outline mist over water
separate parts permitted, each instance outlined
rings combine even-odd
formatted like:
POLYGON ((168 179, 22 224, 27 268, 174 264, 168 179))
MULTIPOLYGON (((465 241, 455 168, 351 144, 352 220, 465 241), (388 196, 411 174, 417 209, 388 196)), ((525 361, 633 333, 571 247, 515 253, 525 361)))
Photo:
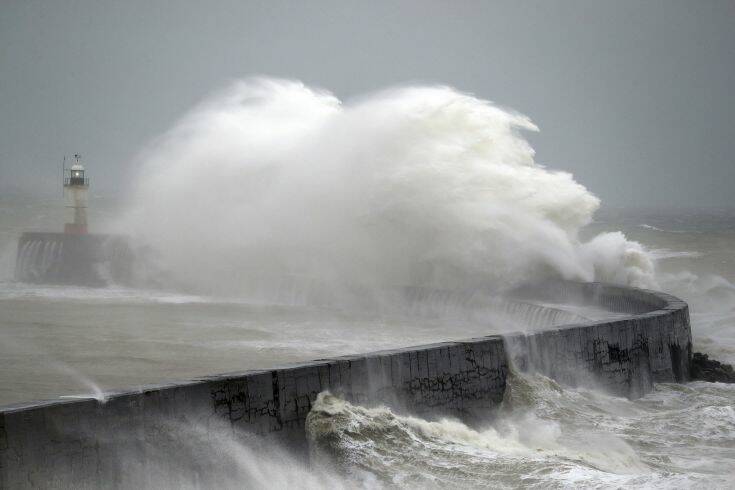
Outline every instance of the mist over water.
POLYGON ((445 86, 393 88, 344 103, 332 95, 294 81, 262 78, 239 81, 205 101, 141 154, 142 170, 132 208, 120 227, 133 233, 138 241, 150 247, 157 277, 199 291, 234 293, 267 286, 273 277, 320 278, 320 287, 420 285, 440 288, 511 287, 521 282, 552 276, 570 279, 599 280, 649 287, 656 286, 653 262, 640 245, 617 233, 604 233, 586 242, 579 241, 578 230, 590 222, 600 201, 565 172, 550 170, 534 162, 534 152, 521 132, 538 130, 527 117, 445 86))
MULTIPOLYGON (((592 309, 552 310, 488 298, 487 289, 502 290, 529 281, 553 277, 602 281, 666 290, 690 302, 695 348, 735 363, 735 213, 691 215, 661 210, 649 215, 599 213, 600 201, 569 174, 538 165, 523 132, 538 130, 527 117, 444 86, 394 88, 346 102, 295 81, 260 78, 239 81, 204 101, 141 153, 137 190, 111 229, 131 235, 142 260, 133 285, 95 289, 21 284, 10 281, 16 250, 7 239, 0 246, 0 318, 5 341, 2 356, 8 396, 29 392, 28 386, 10 383, 15 368, 28 373, 51 365, 55 378, 42 371, 38 377, 59 384, 73 378, 71 396, 105 398, 104 389, 225 371, 270 367, 273 362, 294 361, 578 321, 578 315, 595 319, 592 309), (351 309, 365 294, 394 303, 394 286, 415 286, 458 291, 399 310, 351 309), (321 306, 320 298, 348 298, 341 309, 321 306)), ((631 402, 589 389, 570 389, 533 373, 514 376, 500 411, 482 427, 351 404, 329 394, 320 395, 309 418, 308 437, 321 459, 308 467, 275 448, 261 449, 225 430, 209 434, 199 428, 170 425, 166 434, 181 448, 181 454, 153 447, 153 459, 130 454, 127 488, 281 488, 510 487, 727 487, 735 459, 735 390, 718 384, 659 385, 645 398, 631 402)), ((24 219, 0 217, 3 234, 16 236, 26 225, 24 219)), ((47 204, 31 212, 43 217, 56 206, 47 204)), ((11 203, 6 210, 31 209, 31 205, 11 203)))

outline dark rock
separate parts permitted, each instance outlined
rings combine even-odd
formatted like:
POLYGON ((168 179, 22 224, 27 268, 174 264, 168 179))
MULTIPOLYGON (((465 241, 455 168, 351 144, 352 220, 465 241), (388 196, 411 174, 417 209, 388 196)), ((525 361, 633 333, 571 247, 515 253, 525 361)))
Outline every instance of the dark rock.
POLYGON ((697 352, 693 354, 690 371, 692 380, 701 380, 709 382, 735 383, 735 371, 732 365, 721 363, 713 359, 709 359, 708 355, 697 352))

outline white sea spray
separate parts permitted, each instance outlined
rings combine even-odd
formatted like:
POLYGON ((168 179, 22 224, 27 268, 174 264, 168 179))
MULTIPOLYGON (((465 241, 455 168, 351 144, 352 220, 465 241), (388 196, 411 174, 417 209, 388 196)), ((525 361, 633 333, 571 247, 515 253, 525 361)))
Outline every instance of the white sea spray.
POLYGON ((443 85, 388 89, 345 104, 329 93, 304 86, 300 82, 262 78, 239 81, 202 103, 141 154, 142 169, 130 211, 121 225, 154 251, 155 262, 176 283, 206 291, 247 289, 257 282, 261 288, 265 277, 310 277, 337 286, 348 283, 377 286, 415 284, 436 287, 508 286, 527 280, 552 276, 583 280, 600 280, 655 287, 654 266, 642 246, 617 233, 602 235, 585 244, 578 239, 578 230, 589 222, 600 201, 567 173, 548 169, 534 162, 534 151, 521 133, 538 129, 527 117, 443 85))

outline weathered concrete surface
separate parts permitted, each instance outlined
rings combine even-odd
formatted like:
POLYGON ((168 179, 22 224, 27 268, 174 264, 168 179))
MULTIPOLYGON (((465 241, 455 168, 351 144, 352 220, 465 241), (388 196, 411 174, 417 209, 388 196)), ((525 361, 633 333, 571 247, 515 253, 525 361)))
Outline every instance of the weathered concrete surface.
POLYGON ((692 350, 690 323, 687 303, 664 293, 593 283, 577 283, 565 282, 548 284, 518 292, 522 296, 543 295, 544 299, 550 301, 600 305, 612 311, 635 313, 629 317, 566 326, 526 335, 506 335, 507 350, 515 366, 521 369, 534 369, 568 385, 587 384, 604 388, 613 393, 633 398, 641 396, 650 391, 654 382, 680 382, 688 380, 692 350))
MULTIPOLYGON (((94 400, 58 401, 0 408, 0 488, 51 487, 118 487, 131 469, 143 467, 154 455, 151 448, 175 448, 176 442, 168 440, 168 427, 197 427, 206 431, 226 430, 237 435, 254 434, 298 448, 305 446, 304 421, 317 394, 324 390, 340 393, 353 402, 367 404, 382 403, 399 410, 429 416, 446 413, 470 420, 488 416, 503 398, 508 370, 513 361, 519 369, 537 369, 567 384, 594 383, 621 394, 638 397, 651 389, 653 381, 682 381, 688 379, 691 341, 687 304, 665 294, 598 284, 567 283, 543 288, 544 299, 589 302, 632 314, 616 320, 568 326, 529 335, 494 336, 315 361, 268 371, 226 374, 179 384, 150 387, 140 392, 115 394, 104 405, 94 400)), ((532 295, 532 290, 523 290, 518 295, 532 295)))

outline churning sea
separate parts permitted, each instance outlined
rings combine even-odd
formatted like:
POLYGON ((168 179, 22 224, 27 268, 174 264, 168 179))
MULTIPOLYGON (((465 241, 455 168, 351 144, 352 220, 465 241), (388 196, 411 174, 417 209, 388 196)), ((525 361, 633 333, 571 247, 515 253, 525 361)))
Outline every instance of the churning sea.
MULTIPOLYGON (((553 488, 576 487, 613 488, 735 488, 735 385, 700 382, 656 385, 654 392, 633 401, 589 389, 571 389, 537 374, 512 374, 508 393, 498 414, 481 427, 469 427, 455 420, 426 420, 380 407, 360 407, 325 393, 318 398, 307 426, 310 442, 325 462, 307 467, 276 451, 256 450, 229 440, 226 486, 237 488, 309 487, 316 488, 553 488)), ((389 318, 378 315, 355 315, 329 309, 266 305, 171 290, 138 289, 118 286, 98 289, 22 284, 12 280, 17 238, 24 229, 55 229, 62 220, 56 201, 4 196, 0 200, 0 404, 68 396, 103 396, 106 390, 340 354, 370 351, 396 345, 410 345, 487 333, 472 323, 460 324, 449 333, 443 325, 409 317, 389 318)), ((705 352, 722 362, 735 362, 735 211, 724 209, 636 210, 602 209, 582 237, 621 229, 629 239, 641 242, 656 260, 656 276, 660 288, 690 303, 695 350, 705 352)), ((166 469, 165 460, 154 475, 131 475, 128 486, 207 488, 207 481, 181 481, 166 469)), ((100 201, 91 219, 103 223, 113 207, 100 201)))

